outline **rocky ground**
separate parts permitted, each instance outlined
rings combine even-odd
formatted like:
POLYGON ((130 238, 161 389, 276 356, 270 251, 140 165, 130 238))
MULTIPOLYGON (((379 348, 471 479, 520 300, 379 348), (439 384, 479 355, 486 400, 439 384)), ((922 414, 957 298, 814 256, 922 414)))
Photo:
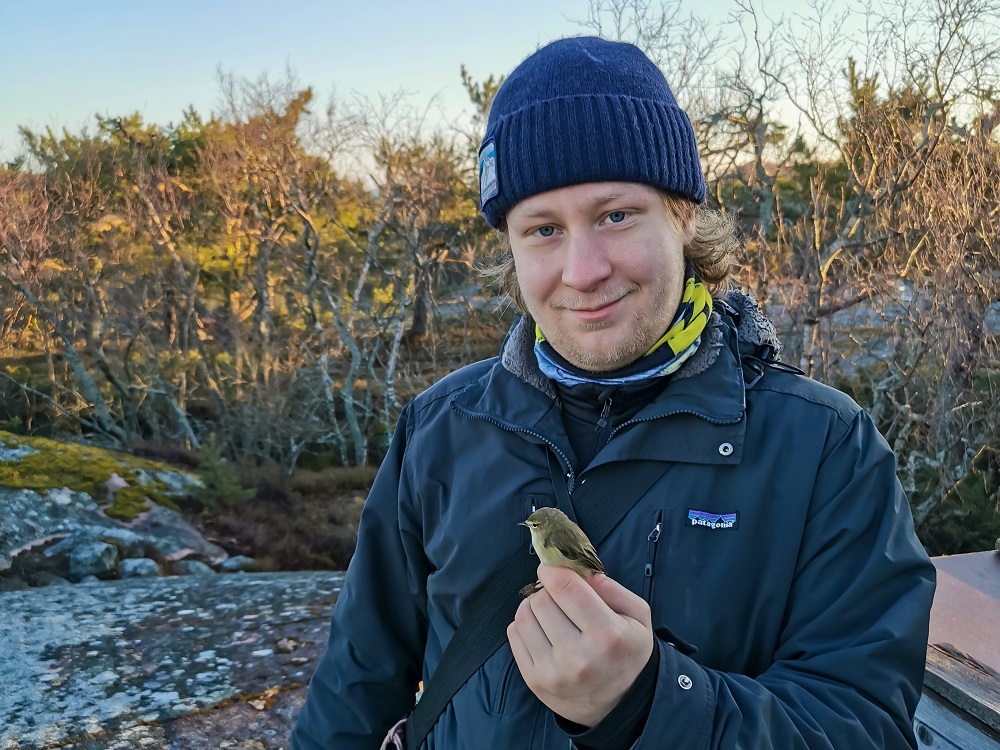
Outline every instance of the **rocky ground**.
MULTIPOLYGON (((122 750, 135 748, 276 750, 285 747, 309 680, 328 637, 330 612, 343 576, 336 572, 258 573, 259 561, 235 554, 206 539, 178 508, 198 480, 181 469, 93 447, 0 433, 0 668, 0 750, 75 748, 82 750, 122 750)), ((334 514, 346 507, 356 517, 361 503, 353 493, 342 503, 323 502, 334 514)), ((353 542, 353 526, 344 527, 344 539, 353 542)))
POLYGON ((288 747, 287 739, 316 662, 326 645, 330 609, 341 586, 342 574, 317 572, 220 575, 200 578, 174 577, 97 582, 75 586, 55 586, 0 594, 0 684, 5 686, 5 699, 0 705, 0 750, 64 748, 99 750, 143 748, 275 750, 288 747))

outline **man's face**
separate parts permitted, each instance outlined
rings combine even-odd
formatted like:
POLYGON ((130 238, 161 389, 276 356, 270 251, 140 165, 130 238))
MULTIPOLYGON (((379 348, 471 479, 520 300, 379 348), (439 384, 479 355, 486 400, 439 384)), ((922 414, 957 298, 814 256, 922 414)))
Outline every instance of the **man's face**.
POLYGON ((581 184, 537 194, 517 203, 507 214, 506 219, 517 279, 526 307, 554 349, 571 363, 590 372, 604 372, 620 368, 638 359, 663 335, 675 314, 682 295, 685 262, 682 248, 694 238, 695 217, 681 225, 668 211, 656 189, 638 183, 602 182, 581 184))

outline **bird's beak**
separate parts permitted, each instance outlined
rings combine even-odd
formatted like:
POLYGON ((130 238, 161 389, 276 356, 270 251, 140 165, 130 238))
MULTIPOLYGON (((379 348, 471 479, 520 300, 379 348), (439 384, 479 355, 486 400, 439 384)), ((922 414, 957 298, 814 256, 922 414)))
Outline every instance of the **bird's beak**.
POLYGON ((530 528, 527 522, 521 522, 516 525, 518 525, 530 528))

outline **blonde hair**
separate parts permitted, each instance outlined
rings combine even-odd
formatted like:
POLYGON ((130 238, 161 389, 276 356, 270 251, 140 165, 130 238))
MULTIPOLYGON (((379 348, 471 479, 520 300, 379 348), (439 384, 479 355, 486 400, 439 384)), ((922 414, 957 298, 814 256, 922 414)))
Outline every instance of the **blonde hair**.
MULTIPOLYGON (((731 216, 726 216, 714 210, 704 208, 686 198, 659 190, 669 214, 679 226, 683 226, 692 215, 697 219, 694 239, 684 247, 684 258, 692 263, 696 275, 716 298, 724 297, 729 288, 729 279, 737 265, 737 255, 741 247, 735 233, 735 223, 731 216)), ((480 271, 487 284, 495 286, 505 293, 522 313, 528 312, 518 285, 515 266, 506 224, 504 222, 496 233, 496 244, 490 257, 480 271)))

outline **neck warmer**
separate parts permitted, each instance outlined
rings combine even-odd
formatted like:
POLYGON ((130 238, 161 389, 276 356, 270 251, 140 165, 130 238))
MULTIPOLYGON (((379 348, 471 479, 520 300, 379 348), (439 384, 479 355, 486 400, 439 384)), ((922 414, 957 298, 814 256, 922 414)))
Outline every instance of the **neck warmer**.
POLYGON ((663 336, 640 358, 623 368, 608 373, 590 373, 570 364, 550 345, 536 323, 534 349, 540 370, 546 377, 565 385, 595 384, 613 386, 635 383, 672 374, 690 357, 696 352, 701 342, 701 335, 712 312, 712 299, 709 292, 694 274, 692 266, 688 263, 683 296, 673 321, 663 336))

